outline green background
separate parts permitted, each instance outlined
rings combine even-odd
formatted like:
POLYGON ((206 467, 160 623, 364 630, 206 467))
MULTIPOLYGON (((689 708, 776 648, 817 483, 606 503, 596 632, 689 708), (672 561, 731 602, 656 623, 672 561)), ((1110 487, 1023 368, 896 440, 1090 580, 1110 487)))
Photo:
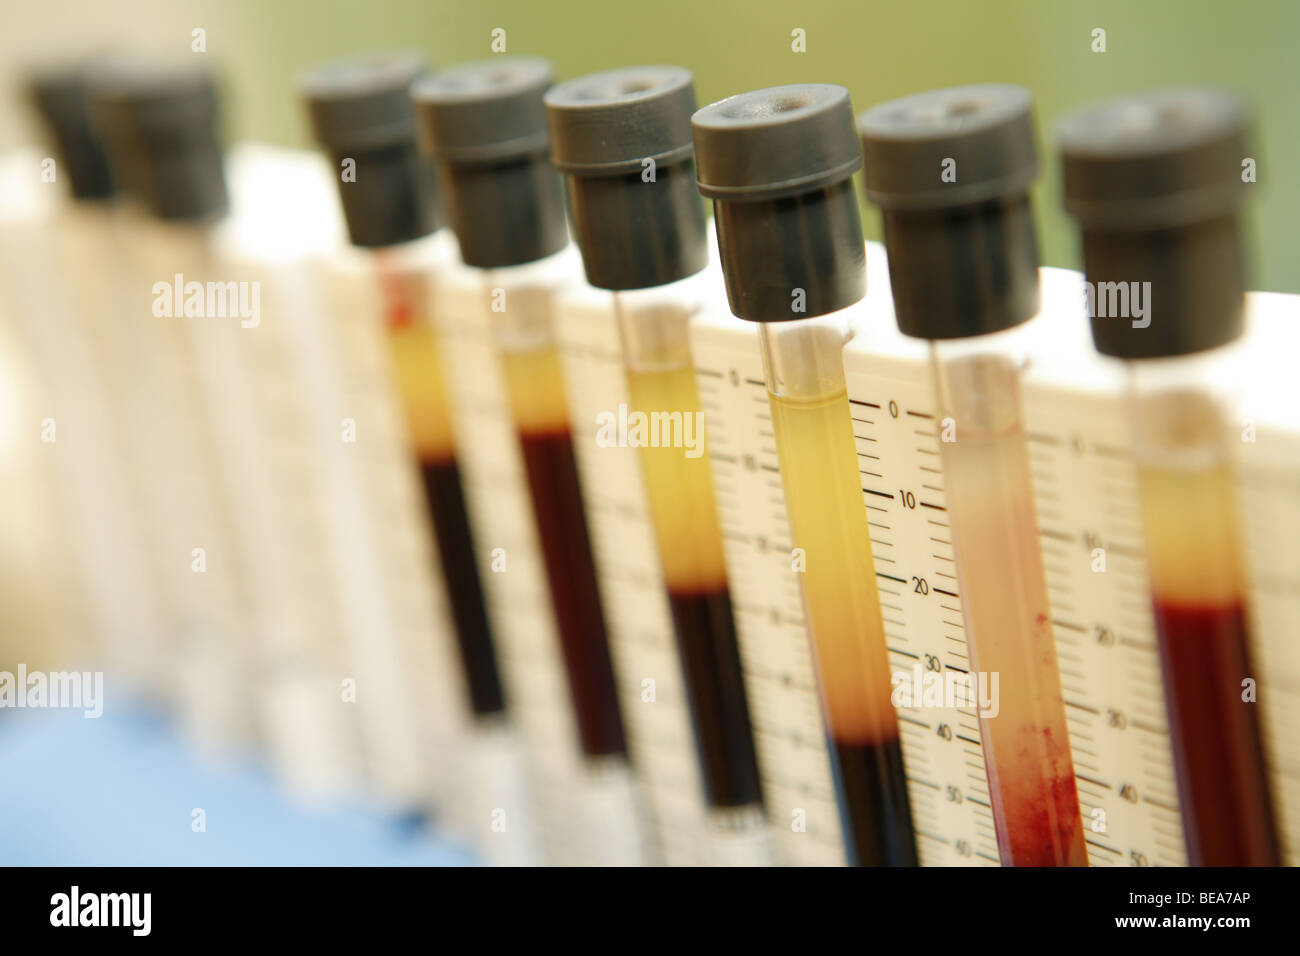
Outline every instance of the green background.
MULTIPOLYGON (((1075 232, 1060 208, 1058 170, 1050 149, 1052 127, 1065 112, 1096 99, 1148 88, 1183 84, 1222 85, 1247 95, 1259 112, 1253 156, 1258 162, 1258 196, 1251 213, 1255 287, 1300 293, 1300 171, 1300 3, 1295 0, 960 0, 802 0, 655 0, 521 0, 438 2, 427 0, 207 0, 193 12, 211 14, 207 48, 225 72, 230 96, 230 134, 288 144, 309 144, 293 81, 301 69, 332 56, 390 46, 417 47, 443 65, 488 55, 492 28, 505 28, 509 53, 541 54, 551 58, 561 79, 615 66, 659 62, 685 65, 694 71, 700 105, 747 89, 793 82, 835 82, 849 87, 856 110, 912 91, 973 82, 1016 82, 1036 93, 1043 141, 1049 152, 1037 196, 1045 263, 1078 267, 1075 232), (1106 29, 1107 53, 1091 52, 1093 28, 1106 29), (791 52, 791 30, 806 30, 807 52, 791 52)), ((864 219, 869 235, 878 236, 878 217, 869 211, 864 219)))

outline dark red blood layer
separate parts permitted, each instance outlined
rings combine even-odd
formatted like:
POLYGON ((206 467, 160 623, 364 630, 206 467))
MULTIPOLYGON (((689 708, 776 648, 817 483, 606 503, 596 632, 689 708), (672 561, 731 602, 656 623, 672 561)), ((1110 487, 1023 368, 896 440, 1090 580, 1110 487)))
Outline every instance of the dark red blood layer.
POLYGON ((669 592, 670 601, 708 802, 713 807, 734 807, 761 802, 761 786, 730 599, 726 586, 703 593, 669 592))
POLYGON ((583 751, 592 756, 627 753, 627 748, 579 481, 570 432, 566 430, 546 433, 521 433, 520 441, 547 577, 583 751))
POLYGON ((1189 864, 1209 866, 1280 865, 1278 841, 1259 725, 1258 704, 1242 700, 1244 679, 1259 679, 1250 662, 1245 616, 1241 606, 1195 607, 1156 600, 1154 606, 1189 864))
POLYGON ((901 748, 898 738, 877 744, 863 745, 832 741, 832 761, 849 866, 917 866, 918 860, 901 748))
MULTIPOLYGON (((1042 778, 1040 772, 1042 765, 1070 765, 1068 742, 1055 740, 1051 728, 1041 728, 1041 746, 1025 746, 1011 763, 1011 779, 1006 779, 991 766, 990 785, 994 790, 995 816, 998 822, 999 855, 1004 866, 1050 867, 1088 865, 1077 793, 1077 784, 1072 769, 1050 778, 1042 778), (1015 773, 1017 767, 1028 768, 1030 773, 1015 773)), ((1002 762, 1004 755, 994 753, 993 760, 1002 762)))
POLYGON ((455 459, 421 462, 424 489, 438 546, 442 570, 454 623, 466 689, 473 712, 478 716, 504 711, 506 707, 504 691, 499 671, 459 469, 455 459))

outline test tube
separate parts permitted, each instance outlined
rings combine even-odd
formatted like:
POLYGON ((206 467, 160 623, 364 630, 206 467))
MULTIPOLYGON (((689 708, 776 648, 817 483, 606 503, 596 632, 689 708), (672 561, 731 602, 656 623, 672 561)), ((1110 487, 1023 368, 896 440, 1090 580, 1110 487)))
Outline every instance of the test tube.
POLYGON ((561 254, 568 243, 560 181, 551 167, 543 95, 552 84, 552 68, 545 60, 523 57, 498 57, 454 67, 420 81, 412 88, 424 146, 437 165, 445 203, 466 265, 484 270, 485 308, 489 309, 525 471, 582 751, 593 766, 618 772, 629 764, 627 745, 577 468, 552 312, 556 289, 564 274, 561 254))
MULTIPOLYGON (((161 595, 179 626, 178 639, 156 649, 163 664, 151 690, 168 696, 201 742, 226 746, 255 732, 248 705, 249 683, 241 679, 254 652, 247 571, 230 540, 233 512, 228 489, 217 475, 220 458, 210 393, 205 394, 198 341, 204 327, 183 321, 149 321, 126 279, 122 330, 135 373, 125 380, 139 424, 130 436, 149 506, 147 531, 161 595), (215 558, 199 578, 191 572, 192 548, 205 547, 215 558)), ((217 127, 219 99, 215 77, 205 69, 177 63, 136 63, 114 58, 96 62, 89 79, 92 125, 102 138, 112 175, 130 209, 132 246, 126 251, 141 257, 128 276, 145 286, 139 270, 166 269, 165 276, 195 268, 210 276, 214 270, 213 231, 228 213, 229 204, 217 127), (153 248, 166 249, 166 259, 154 258, 153 248)))
POLYGON ((113 253, 121 238, 116 215, 116 192, 104 144, 91 119, 90 89, 95 65, 93 59, 39 70, 32 76, 29 88, 31 102, 46 127, 72 202, 64 205, 56 222, 60 261, 76 294, 69 324, 40 317, 41 341, 49 350, 57 391, 86 403, 75 410, 86 433, 86 459, 72 466, 77 496, 86 512, 83 518, 87 546, 96 545, 88 588, 103 631, 102 651, 108 666, 144 688, 149 671, 159 660, 157 641, 168 628, 162 624, 163 608, 152 579, 143 536, 144 501, 138 483, 130 477, 137 460, 126 453, 131 445, 127 434, 132 408, 125 398, 127 380, 139 373, 133 366, 139 357, 128 353, 106 292, 116 280, 113 253))
POLYGON ((1001 861, 1006 866, 1087 866, 1087 860, 1036 516, 1019 386, 1026 359, 1017 329, 1039 311, 1038 254, 1029 190, 1039 170, 1031 94, 1019 86, 980 85, 925 92, 877 105, 860 116, 867 198, 881 208, 897 322, 903 334, 929 340, 946 499, 972 667, 976 673, 998 675, 998 708, 978 715, 1001 861))
POLYGON ((419 155, 409 89, 414 80, 429 70, 420 53, 373 53, 331 62, 311 70, 300 81, 316 139, 326 147, 340 172, 339 192, 352 245, 370 251, 379 291, 397 394, 403 411, 413 458, 418 468, 454 626, 464 690, 470 711, 479 724, 505 723, 507 702, 479 571, 479 559, 463 491, 448 397, 435 329, 428 311, 429 274, 404 254, 410 245, 434 233, 439 226, 436 187, 431 167, 419 155), (341 176, 348 159, 354 163, 353 176, 341 176))
POLYGON ((757 324, 793 543, 802 554, 792 557, 792 568, 798 569, 817 674, 848 859, 853 865, 916 865, 917 856, 878 593, 842 361, 842 349, 851 334, 851 308, 865 293, 865 249, 851 176, 862 163, 848 93, 840 86, 810 84, 770 88, 731 97, 697 111, 692 120, 701 193, 713 200, 719 247, 732 312, 757 324))
MULTIPOLYGON (((570 214, 590 285, 614 291, 631 411, 679 429, 703 420, 690 349, 690 322, 701 306, 694 277, 708 265, 706 221, 695 183, 690 117, 696 108, 692 74, 684 68, 647 66, 611 70, 560 84, 545 94, 554 164, 565 176, 570 214)), ((760 835, 764 829, 761 786, 709 463, 702 441, 689 453, 661 432, 658 446, 643 445, 639 450, 660 562, 666 584, 713 835, 726 841, 718 846, 718 862, 766 862, 761 842, 748 844, 755 852, 744 857, 727 853, 747 843, 729 838, 760 835)))
POLYGON ((47 127, 59 160, 65 171, 71 197, 79 203, 93 204, 99 201, 111 200, 117 193, 102 139, 91 121, 90 89, 95 63, 90 61, 69 66, 40 70, 32 76, 29 93, 34 107, 47 127))
POLYGON ((1080 224, 1093 338, 1099 352, 1125 361, 1148 567, 1188 859, 1193 866, 1278 865, 1281 857, 1256 704, 1244 688, 1258 676, 1252 665, 1246 605, 1247 576, 1237 522, 1233 348, 1242 331, 1246 263, 1238 214, 1249 188, 1241 175, 1248 148, 1249 109, 1234 97, 1219 91, 1181 89, 1120 99, 1072 114, 1059 128, 1066 208, 1080 224))

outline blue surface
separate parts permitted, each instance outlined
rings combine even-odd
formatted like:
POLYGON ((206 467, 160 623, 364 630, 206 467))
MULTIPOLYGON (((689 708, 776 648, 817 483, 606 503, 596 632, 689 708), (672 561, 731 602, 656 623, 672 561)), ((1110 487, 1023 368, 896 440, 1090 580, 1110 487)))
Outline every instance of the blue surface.
POLYGON ((304 807, 291 802, 260 766, 232 761, 220 765, 199 760, 164 722, 143 713, 86 719, 77 710, 0 710, 0 865, 396 865, 413 866, 473 864, 471 855, 410 818, 402 819, 355 806, 304 807), (206 832, 192 831, 193 808, 206 811, 206 832))

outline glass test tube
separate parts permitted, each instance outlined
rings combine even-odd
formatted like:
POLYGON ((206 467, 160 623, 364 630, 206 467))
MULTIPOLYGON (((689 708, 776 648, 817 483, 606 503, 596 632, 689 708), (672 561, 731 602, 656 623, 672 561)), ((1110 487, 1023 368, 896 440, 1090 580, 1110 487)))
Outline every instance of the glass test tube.
POLYGON ((703 859, 711 863, 741 865, 769 863, 759 770, 727 577, 725 560, 690 346, 690 325, 701 304, 696 279, 708 265, 708 231, 696 184, 690 120, 696 104, 691 72, 676 66, 634 66, 592 74, 555 86, 544 97, 555 168, 564 175, 570 216, 589 284, 612 292, 625 367, 631 416, 644 416, 650 430, 638 453, 690 711, 709 824, 703 859))
POLYGON ((1205 89, 1176 89, 1125 98, 1080 111, 1064 120, 1058 134, 1063 159, 1065 206, 1080 222, 1093 338, 1099 352, 1125 361, 1146 553, 1184 834, 1192 866, 1279 865, 1277 828, 1255 702, 1246 599, 1247 577, 1237 521, 1234 448, 1241 442, 1228 393, 1236 377, 1228 345, 1244 333, 1245 258, 1238 209, 1253 187, 1241 178, 1242 157, 1249 155, 1250 110, 1231 94, 1205 89))
POLYGON ((893 709, 887 650, 842 358, 851 327, 849 310, 865 293, 865 251, 852 174, 863 163, 847 89, 833 85, 801 84, 742 93, 699 110, 692 118, 700 192, 713 200, 720 254, 732 313, 757 324, 793 546, 792 571, 798 572, 835 780, 847 861, 852 865, 917 865, 917 853, 897 718, 893 709))
POLYGON ((1000 690, 995 716, 979 715, 1000 855, 1005 866, 1087 866, 1087 860, 1034 503, 1031 470, 1021 411, 1020 376, 1025 363, 1014 346, 1015 331, 964 339, 931 342, 931 366, 939 406, 944 485, 972 667, 979 674, 997 674, 1000 690))
POLYGON ((483 275, 483 299, 500 362, 508 406, 517 435, 581 751, 585 758, 580 791, 566 795, 583 816, 586 834, 582 841, 590 859, 621 863, 642 862, 645 850, 639 796, 632 770, 576 461, 553 313, 559 285, 569 276, 568 239, 561 182, 551 165, 543 97, 553 83, 552 65, 538 58, 504 56, 463 64, 420 80, 411 89, 423 149, 436 165, 442 194, 463 262, 483 275))
MULTIPOLYGON (((762 820, 762 795, 708 455, 701 431, 697 448, 690 452, 666 443, 642 446, 640 455, 661 566, 664 574, 690 706, 707 799, 714 811, 748 808, 749 814, 728 816, 731 826, 762 820)), ((623 347, 631 412, 676 418, 679 427, 703 420, 688 337, 695 306, 671 285, 614 294, 623 347)))
POLYGON ((412 83, 428 72, 428 64, 420 53, 386 52, 329 62, 311 69, 300 81, 315 135, 341 169, 352 163, 356 181, 340 180, 340 194, 351 244, 366 251, 376 279, 396 390, 422 486, 451 614, 462 680, 471 714, 481 721, 505 714, 507 705, 456 453, 456 441, 435 329, 429 314, 428 265, 415 262, 411 244, 431 236, 438 227, 438 209, 432 167, 420 157, 416 141, 415 113, 408 94, 412 83))
POLYGON ((802 551, 806 564, 800 579, 836 777, 843 826, 852 862, 915 865, 916 855, 897 718, 891 702, 892 689, 866 511, 864 507, 841 351, 851 335, 848 310, 814 318, 761 324, 759 330, 772 418, 794 546, 802 551))
POLYGON ((382 249, 375 255, 384 302, 383 312, 396 387, 414 456, 418 465, 452 615, 465 690, 473 715, 484 718, 506 712, 506 699, 494 647, 474 539, 456 456, 456 443, 437 335, 428 315, 428 276, 420 271, 402 271, 382 249))
MULTIPOLYGON (((170 659, 157 688, 170 697, 201 742, 223 746, 250 738, 259 731, 251 717, 250 682, 243 679, 255 656, 252 590, 245 559, 232 540, 234 509, 229 474, 221 475, 223 423, 231 425, 215 395, 216 381, 237 362, 219 325, 206 321, 147 321, 131 309, 127 326, 146 357, 148 389, 139 396, 156 403, 155 387, 171 396, 165 408, 141 407, 153 426, 140 447, 151 494, 162 520, 149 523, 158 576, 174 603, 182 640, 162 649, 170 659), (223 555, 196 577, 187 564, 199 544, 209 553, 223 555)), ((217 134, 218 90, 212 74, 185 64, 106 60, 96 68, 92 96, 95 126, 103 137, 113 173, 130 205, 123 211, 132 236, 133 271, 152 272, 162 264, 168 275, 212 276, 217 272, 214 232, 229 209, 220 141, 217 134)))
POLYGON ((859 117, 867 196, 881 208, 897 325, 904 334, 930 341, 930 369, 936 398, 944 488, 974 686, 997 688, 996 699, 979 708, 981 736, 1001 860, 1004 865, 1085 866, 1087 860, 1034 501, 1033 484, 1021 406, 1021 372, 1027 363, 1017 328, 1040 311, 1037 241, 1029 190, 1039 170, 1031 93, 1015 85, 987 84, 928 91, 880 104, 859 117))
MULTIPOLYGON (((89 592, 96 612, 103 614, 101 654, 108 669, 122 673, 134 684, 144 686, 146 673, 159 665, 158 640, 173 624, 165 624, 165 606, 152 579, 146 538, 140 534, 145 515, 136 469, 138 457, 127 452, 130 403, 126 401, 124 371, 140 361, 123 341, 121 325, 106 305, 125 259, 119 250, 124 229, 104 144, 91 116, 92 63, 78 62, 33 72, 28 89, 31 103, 49 133, 52 147, 65 173, 67 196, 56 218, 56 239, 62 269, 87 272, 73 282, 77 334, 85 339, 86 349, 81 359, 60 360, 58 367, 73 379, 56 389, 83 394, 93 407, 77 412, 103 441, 87 450, 96 467, 73 469, 84 477, 86 502, 95 517, 89 522, 106 544, 103 570, 94 572, 89 592)), ((61 340, 68 332, 55 323, 42 322, 42 342, 62 356, 69 345, 61 340)))
POLYGON ((588 757, 627 757, 627 746, 574 451, 559 353, 553 330, 554 281, 544 275, 549 262, 488 271, 486 278, 488 309, 504 298, 505 307, 492 312, 494 334, 499 350, 510 408, 521 450, 582 749, 588 757))
POLYGON ((1244 699, 1243 682, 1258 675, 1252 665, 1245 605, 1247 584, 1235 504, 1237 487, 1231 442, 1237 438, 1227 402, 1202 386, 1213 355, 1128 364, 1140 496, 1153 605, 1190 862, 1206 865, 1280 865, 1277 836, 1257 708, 1244 699))

